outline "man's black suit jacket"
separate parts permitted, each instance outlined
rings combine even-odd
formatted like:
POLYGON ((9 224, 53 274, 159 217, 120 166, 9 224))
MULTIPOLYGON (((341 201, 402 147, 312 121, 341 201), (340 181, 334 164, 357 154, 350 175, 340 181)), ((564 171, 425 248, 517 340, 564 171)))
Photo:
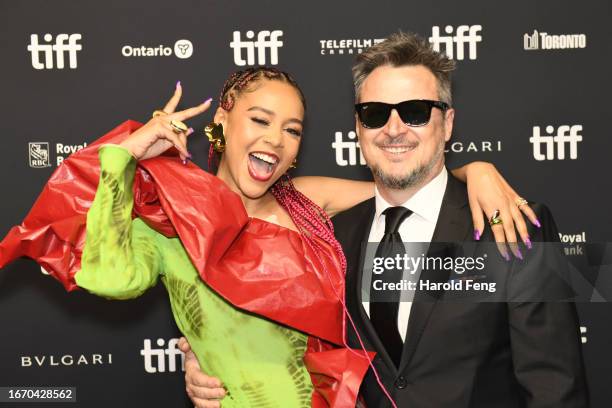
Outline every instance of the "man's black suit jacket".
MULTIPOLYGON (((394 366, 377 336, 361 303, 362 243, 367 242, 375 210, 375 200, 371 199, 333 217, 335 233, 344 250, 347 259, 346 296, 347 305, 367 349, 376 351, 375 367, 399 408, 445 408, 588 407, 588 396, 583 365, 577 314, 573 303, 492 303, 418 302, 419 292, 411 308, 407 335, 399 370, 394 366)), ((449 174, 448 181, 432 242, 473 242, 473 228, 465 185, 449 174)), ((554 221, 546 206, 534 204, 533 208, 542 223, 542 229, 530 229, 531 241, 558 241, 558 235, 554 221)), ((390 407, 370 370, 360 390, 369 408, 390 407)), ((348 328, 348 340, 351 347, 360 348, 354 330, 348 328)), ((494 241, 488 227, 481 240, 494 241)))

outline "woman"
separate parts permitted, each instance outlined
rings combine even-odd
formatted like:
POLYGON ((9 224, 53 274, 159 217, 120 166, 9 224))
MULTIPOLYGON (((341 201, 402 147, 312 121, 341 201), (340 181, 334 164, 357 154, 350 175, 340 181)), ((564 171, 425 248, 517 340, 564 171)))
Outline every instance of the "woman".
MULTIPOLYGON (((177 325, 189 341, 205 371, 223 379, 229 392, 223 400, 223 407, 274 406, 293 407, 354 405, 360 382, 370 362, 364 353, 343 348, 345 319, 343 279, 345 260, 325 212, 333 215, 373 195, 372 183, 323 178, 297 178, 294 184, 283 176, 297 157, 302 131, 305 105, 301 90, 287 74, 268 68, 256 68, 234 74, 226 83, 214 118, 215 126, 208 128, 218 150, 222 152, 216 178, 188 163, 187 137, 191 132, 180 122, 203 112, 210 106, 210 100, 195 108, 173 113, 181 96, 180 84, 168 105, 143 127, 129 125, 128 132, 113 132, 65 162, 68 169, 79 160, 88 161, 102 142, 110 142, 99 148, 99 182, 91 208, 85 203, 91 199, 90 185, 75 193, 77 182, 58 169, 54 186, 64 190, 63 199, 76 194, 87 215, 85 242, 82 220, 46 228, 38 216, 11 233, 0 246, 0 266, 16 256, 26 255, 36 259, 69 288, 80 287, 104 297, 123 299, 140 295, 160 278, 167 287, 177 325), (55 232, 33 251, 32 240, 51 231, 55 232), (172 155, 159 156, 171 147, 177 148, 182 164, 172 155), (17 248, 27 234, 29 238, 27 248, 17 248)), ((37 208, 50 205, 44 191, 29 216, 38 214, 37 208)), ((487 188, 502 189, 510 188, 500 182, 487 188)), ((82 208, 70 211, 83 214, 82 208)))

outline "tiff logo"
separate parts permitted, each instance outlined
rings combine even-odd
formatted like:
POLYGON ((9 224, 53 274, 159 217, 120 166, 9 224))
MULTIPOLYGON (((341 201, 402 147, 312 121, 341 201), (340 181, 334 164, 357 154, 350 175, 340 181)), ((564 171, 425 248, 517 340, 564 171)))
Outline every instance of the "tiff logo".
POLYGON ((37 34, 31 34, 31 41, 27 48, 31 55, 32 67, 38 70, 54 68, 54 60, 53 56, 55 55, 55 67, 58 69, 64 69, 65 65, 64 53, 68 54, 69 69, 73 69, 77 68, 77 52, 82 50, 82 45, 77 42, 82 39, 81 34, 58 34, 55 38, 55 43, 52 44, 53 36, 47 33, 43 38, 46 44, 39 44, 39 39, 37 34), (45 61, 41 63, 41 53, 45 61))
POLYGON ((175 338, 169 339, 166 347, 164 349, 163 347, 167 344, 164 339, 158 338, 156 343, 160 348, 151 348, 151 339, 144 339, 144 346, 140 353, 144 358, 144 366, 147 373, 177 372, 177 356, 180 356, 180 369, 184 372, 184 364, 185 356, 177 347, 179 339, 175 338))
POLYGON ((465 46, 468 45, 468 58, 474 61, 477 57, 477 43, 482 41, 482 36, 477 34, 482 30, 482 25, 461 25, 456 28, 455 35, 452 35, 454 30, 453 26, 447 25, 444 30, 447 35, 441 36, 439 26, 432 26, 432 36, 428 38, 435 51, 441 52, 440 46, 444 44, 445 48, 444 52, 449 59, 464 60, 465 56, 465 46))
MULTIPOLYGON (((234 61, 236 65, 241 66, 247 65, 251 66, 256 64, 255 59, 255 49, 257 49, 257 65, 266 65, 266 50, 270 49, 270 65, 278 65, 278 49, 283 46, 283 42, 278 40, 283 34, 281 30, 269 31, 266 30, 258 32, 256 41, 242 41, 240 31, 233 31, 233 41, 229 43, 234 52, 234 61), (243 56, 243 49, 246 49, 246 61, 243 56)), ((252 40, 255 36, 254 31, 247 31, 246 38, 252 40)))
POLYGON ((583 129, 582 125, 572 125, 574 126, 563 125, 559 126, 555 132, 555 127, 548 125, 545 129, 547 135, 541 136, 541 130, 539 126, 534 126, 532 136, 529 140, 533 146, 533 156, 538 161, 559 159, 563 161, 566 157, 566 151, 565 146, 569 143, 569 158, 573 160, 577 158, 578 143, 584 139, 580 133, 583 129), (544 143, 546 148, 544 154, 541 147, 544 143), (556 147, 557 157, 555 157, 555 143, 556 147))
MULTIPOLYGON (((359 153, 359 164, 362 165, 366 164, 365 160, 361 152, 359 144, 357 141, 344 141, 343 138, 342 132, 335 132, 335 138, 331 145, 335 152, 335 157, 337 165, 342 166, 346 166, 348 165, 353 166, 357 164, 357 156, 359 153), (345 153, 348 153, 348 159, 346 158, 345 153)), ((356 140, 356 133, 353 131, 349 131, 347 135, 349 140, 356 140)))

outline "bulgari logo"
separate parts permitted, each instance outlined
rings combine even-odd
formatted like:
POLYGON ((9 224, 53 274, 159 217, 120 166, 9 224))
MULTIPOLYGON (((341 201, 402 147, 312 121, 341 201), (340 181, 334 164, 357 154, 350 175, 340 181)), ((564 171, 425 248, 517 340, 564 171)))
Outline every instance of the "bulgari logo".
POLYGON ((66 366, 108 365, 112 365, 112 354, 82 354, 76 355, 72 354, 56 355, 41 355, 21 356, 21 367, 43 367, 66 366))

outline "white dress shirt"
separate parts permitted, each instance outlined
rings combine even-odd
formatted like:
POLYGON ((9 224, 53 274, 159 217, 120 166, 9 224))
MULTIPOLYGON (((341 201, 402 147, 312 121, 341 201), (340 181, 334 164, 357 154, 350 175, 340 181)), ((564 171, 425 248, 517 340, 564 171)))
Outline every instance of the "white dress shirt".
MULTIPOLYGON (((405 219, 399 227, 399 233, 403 242, 410 242, 429 243, 432 238, 439 214, 448 179, 447 171, 444 166, 438 175, 400 206, 410 209, 414 213, 405 219)), ((375 201, 376 211, 370 231, 368 242, 380 242, 384 234, 385 226, 385 216, 382 212, 391 206, 380 194, 377 188, 375 188, 375 201)), ((398 318, 398 329, 403 341, 405 340, 412 301, 401 301, 399 305, 398 318)), ((370 288, 371 280, 364 275, 362 288, 370 288)), ((364 300, 363 306, 368 316, 370 315, 369 300, 364 300)))

